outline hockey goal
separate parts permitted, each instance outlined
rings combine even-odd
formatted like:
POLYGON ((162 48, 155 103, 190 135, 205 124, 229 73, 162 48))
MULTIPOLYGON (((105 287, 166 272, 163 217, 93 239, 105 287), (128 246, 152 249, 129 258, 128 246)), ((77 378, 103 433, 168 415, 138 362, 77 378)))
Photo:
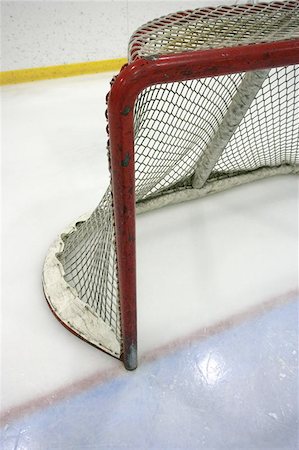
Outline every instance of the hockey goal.
POLYGON ((298 173, 299 153, 298 81, 299 77, 299 1, 279 2, 209 8, 180 12, 152 21, 136 31, 129 43, 129 62, 111 82, 111 90, 107 97, 108 141, 109 166, 111 170, 111 183, 98 206, 91 215, 79 218, 64 231, 50 249, 45 262, 43 280, 45 295, 52 310, 64 325, 86 341, 122 360, 128 370, 137 367, 135 225, 135 214, 155 208, 196 198, 247 182, 278 174, 298 173))

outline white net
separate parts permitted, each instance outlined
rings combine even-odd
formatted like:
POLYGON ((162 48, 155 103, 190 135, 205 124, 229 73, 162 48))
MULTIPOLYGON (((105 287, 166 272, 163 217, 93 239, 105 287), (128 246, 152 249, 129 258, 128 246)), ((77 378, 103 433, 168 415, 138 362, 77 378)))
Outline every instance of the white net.
POLYGON ((299 37, 298 22, 298 15, 299 5, 297 1, 285 1, 281 2, 262 3, 237 5, 232 7, 222 5, 216 8, 210 7, 184 11, 162 17, 148 23, 137 30, 131 37, 129 47, 131 61, 140 58, 152 57, 156 55, 214 48, 219 48, 285 40, 299 37))

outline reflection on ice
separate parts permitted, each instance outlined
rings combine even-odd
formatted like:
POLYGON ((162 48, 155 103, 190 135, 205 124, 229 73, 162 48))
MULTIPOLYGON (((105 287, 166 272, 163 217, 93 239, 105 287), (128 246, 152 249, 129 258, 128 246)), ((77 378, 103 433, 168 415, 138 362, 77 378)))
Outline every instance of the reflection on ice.
POLYGON ((225 362, 221 355, 213 352, 209 352, 200 362, 197 366, 197 370, 198 369, 196 378, 200 378, 200 382, 204 381, 208 385, 213 386, 219 383, 224 378, 226 371, 225 362))

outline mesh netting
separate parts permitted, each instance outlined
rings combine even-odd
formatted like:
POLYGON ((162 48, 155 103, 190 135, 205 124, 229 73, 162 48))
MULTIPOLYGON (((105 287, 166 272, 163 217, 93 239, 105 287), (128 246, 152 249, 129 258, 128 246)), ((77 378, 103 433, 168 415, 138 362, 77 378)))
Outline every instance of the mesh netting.
MULTIPOLYGON (((136 192, 137 206, 155 200, 155 206, 161 206, 158 200, 170 192, 174 197, 182 192, 192 192, 199 196, 210 185, 220 186, 223 181, 245 177, 243 181, 260 171, 270 173, 273 168, 281 173, 296 171, 299 161, 299 124, 297 99, 299 72, 299 66, 288 66, 265 71, 235 74, 204 79, 157 85, 147 88, 139 95, 135 104, 134 117, 136 192)), ((117 356, 121 354, 121 334, 113 206, 110 186, 100 204, 87 220, 79 221, 60 238, 58 249, 49 265, 52 271, 59 265, 59 277, 64 281, 55 282, 55 288, 49 293, 53 277, 45 283, 48 300, 64 322, 89 341, 117 356), (98 319, 103 325, 105 336, 97 336, 98 319), (54 299, 63 296, 63 305, 58 307, 54 299), (77 308, 70 310, 70 295, 77 308), (80 324, 74 318, 78 313, 82 318, 80 324), (94 328, 89 324, 96 320, 94 328)), ((133 36, 130 43, 131 60, 157 54, 197 49, 293 38, 298 36, 298 1, 270 4, 212 8, 175 14, 155 21, 138 30, 133 36)))
POLYGON ((91 215, 88 220, 76 223, 75 230, 70 234, 62 238, 65 242, 63 252, 59 253, 57 256, 63 267, 65 280, 75 291, 80 300, 88 305, 92 311, 104 321, 114 332, 118 341, 120 341, 120 324, 118 300, 118 288, 116 268, 115 236, 112 209, 112 202, 111 189, 110 186, 99 205, 91 215))
POLYGON ((279 2, 239 5, 233 7, 221 6, 214 8, 207 8, 180 12, 157 19, 143 26, 132 35, 129 47, 131 61, 141 57, 145 58, 160 54, 171 53, 210 48, 220 48, 264 42, 271 42, 299 37, 298 21, 299 5, 298 1, 279 2))

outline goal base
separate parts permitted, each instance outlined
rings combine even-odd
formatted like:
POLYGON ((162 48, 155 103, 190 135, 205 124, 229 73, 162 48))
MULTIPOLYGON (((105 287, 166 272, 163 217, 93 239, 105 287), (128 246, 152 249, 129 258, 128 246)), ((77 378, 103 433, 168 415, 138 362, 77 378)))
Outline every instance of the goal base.
POLYGON ((75 335, 94 346, 121 360, 121 346, 114 333, 104 321, 85 303, 79 298, 74 288, 71 287, 64 278, 65 274, 62 265, 57 257, 63 250, 65 237, 76 231, 78 223, 85 222, 90 216, 90 214, 85 214, 69 226, 59 237, 50 248, 45 260, 43 272, 43 288, 45 297, 50 308, 59 321, 70 331, 75 335))

